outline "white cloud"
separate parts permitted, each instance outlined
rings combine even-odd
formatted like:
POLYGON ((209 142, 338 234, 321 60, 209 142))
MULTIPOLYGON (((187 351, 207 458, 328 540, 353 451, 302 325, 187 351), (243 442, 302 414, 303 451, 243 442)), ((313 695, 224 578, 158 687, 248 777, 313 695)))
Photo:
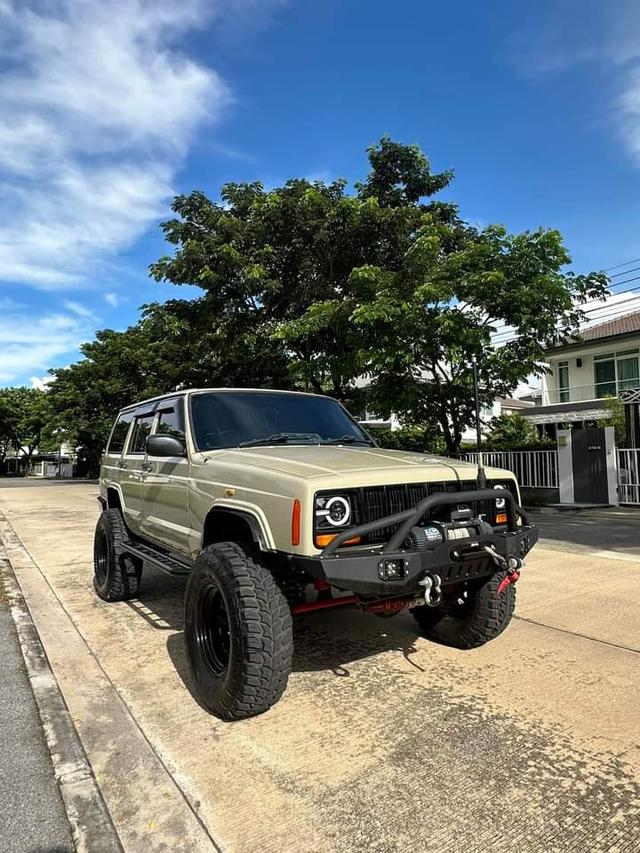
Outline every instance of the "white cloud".
POLYGON ((120 304, 120 297, 114 292, 106 292, 103 297, 107 304, 114 308, 120 304))
POLYGON ((29 380, 32 388, 39 390, 47 390, 51 382, 53 377, 47 375, 43 376, 32 376, 29 380))
POLYGON ((166 210, 166 202, 173 192, 172 182, 198 126, 217 118, 230 98, 225 84, 213 70, 189 58, 178 45, 187 31, 205 26, 227 9, 239 5, 226 0, 18 0, 0 4, 0 43, 5 69, 0 88, 0 191, 4 199, 0 214, 0 279, 53 289, 77 285, 90 278, 98 263, 130 245, 166 210))
POLYGON ((21 313, 8 313, 3 316, 3 321, 0 325, 0 385, 12 383, 33 372, 46 370, 62 356, 75 353, 82 341, 90 337, 91 329, 86 320, 76 315, 59 312, 51 312, 38 317, 21 313))
POLYGON ((98 318, 95 313, 84 305, 76 301, 70 300, 64 300, 63 304, 66 309, 81 318, 89 320, 93 322, 98 322, 98 318))
MULTIPOLYGON (((581 63, 592 63, 604 72, 616 94, 609 103, 601 108, 599 119, 603 122, 611 122, 630 153, 640 162, 640 4, 635 0, 618 0, 614 3, 606 3, 601 0, 566 0, 548 7, 546 14, 536 6, 530 6, 533 17, 513 39, 512 48, 517 63, 521 69, 530 74, 561 73, 581 63)), ((597 115, 597 104, 593 113, 597 115)))

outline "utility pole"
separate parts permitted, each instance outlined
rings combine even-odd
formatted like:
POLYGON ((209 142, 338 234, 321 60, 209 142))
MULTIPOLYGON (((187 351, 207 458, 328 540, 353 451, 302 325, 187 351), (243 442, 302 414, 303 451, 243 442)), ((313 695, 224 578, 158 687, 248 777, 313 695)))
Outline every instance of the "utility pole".
POLYGON ((478 380, 477 359, 473 355, 472 360, 474 391, 475 401, 476 437, 478 461, 477 485, 480 490, 486 488, 486 476, 483 463, 482 442, 480 411, 479 384, 478 380))

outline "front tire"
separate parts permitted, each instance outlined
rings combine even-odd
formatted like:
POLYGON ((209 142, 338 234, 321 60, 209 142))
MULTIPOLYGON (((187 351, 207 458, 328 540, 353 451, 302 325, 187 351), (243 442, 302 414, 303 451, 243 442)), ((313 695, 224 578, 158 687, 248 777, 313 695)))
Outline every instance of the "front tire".
POLYGON ((439 606, 434 608, 426 606, 414 607, 411 612, 424 636, 439 643, 462 649, 469 649, 481 646, 500 635, 508 625, 513 615, 516 601, 515 584, 508 585, 502 592, 498 593, 499 584, 505 578, 505 572, 499 572, 478 585, 468 584, 466 590, 459 590, 452 594, 439 606))
POLYGON ((122 545, 130 538, 120 510, 112 508, 102 512, 97 522, 94 539, 94 572, 93 585, 98 596, 105 601, 112 602, 134 598, 138 593, 142 569, 142 563, 140 559, 124 552, 122 545))
POLYGON ((224 720, 239 720, 262 713, 278 701, 285 689, 291 668, 293 645, 291 612, 287 601, 268 570, 252 559, 235 543, 227 542, 208 546, 198 557, 187 585, 185 604, 185 638, 187 654, 198 700, 205 708, 224 720))

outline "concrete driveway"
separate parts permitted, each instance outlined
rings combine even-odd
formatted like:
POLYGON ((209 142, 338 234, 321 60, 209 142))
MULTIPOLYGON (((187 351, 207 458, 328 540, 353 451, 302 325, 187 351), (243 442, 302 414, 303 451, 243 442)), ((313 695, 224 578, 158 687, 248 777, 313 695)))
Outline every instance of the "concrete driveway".
POLYGON ((483 648, 465 653, 432 644, 418 636, 408 613, 388 620, 345 610, 311 615, 297 621, 294 670, 283 700, 264 716, 238 723, 223 723, 203 712, 191 695, 182 637, 182 583, 147 570, 139 601, 109 605, 96 599, 91 587, 91 547, 97 508, 97 486, 67 482, 40 489, 0 488, 0 507, 7 519, 0 532, 126 851, 381 851, 563 851, 637 851, 640 847, 640 747, 637 736, 640 701, 640 557, 563 549, 547 541, 532 554, 518 587, 518 616, 502 637, 483 648))

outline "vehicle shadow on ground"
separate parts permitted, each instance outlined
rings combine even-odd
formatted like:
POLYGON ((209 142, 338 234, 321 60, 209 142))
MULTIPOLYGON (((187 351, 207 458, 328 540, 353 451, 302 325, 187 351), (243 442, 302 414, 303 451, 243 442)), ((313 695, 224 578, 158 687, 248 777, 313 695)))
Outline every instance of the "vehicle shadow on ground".
MULTIPOLYGON (((410 658, 417 650, 415 643, 419 635, 410 616, 403 613, 388 619, 354 610, 340 609, 302 615, 294 617, 294 639, 293 672, 331 672, 337 677, 350 677, 354 674, 350 667, 353 663, 391 651, 400 652, 416 669, 423 669, 410 658)), ((167 649, 171 660, 187 689, 194 695, 193 685, 185 652, 183 606, 185 581, 145 568, 144 578, 138 598, 129 604, 136 613, 158 629, 171 632, 167 639, 167 649)))

